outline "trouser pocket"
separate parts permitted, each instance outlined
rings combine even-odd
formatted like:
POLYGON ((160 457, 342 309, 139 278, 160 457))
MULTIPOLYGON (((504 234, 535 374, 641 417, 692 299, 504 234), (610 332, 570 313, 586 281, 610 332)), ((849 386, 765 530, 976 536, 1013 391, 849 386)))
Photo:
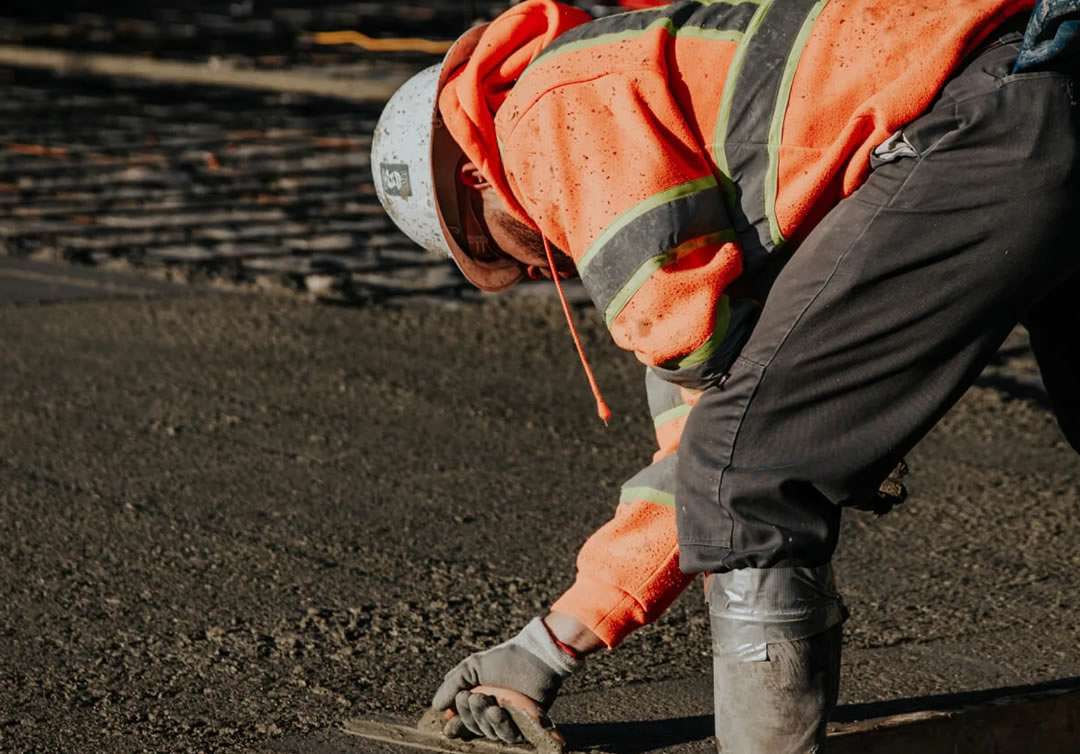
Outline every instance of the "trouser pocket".
POLYGON ((902 129, 900 130, 872 151, 870 161, 871 169, 875 169, 884 164, 904 158, 914 158, 919 156, 918 152, 906 137, 902 129))

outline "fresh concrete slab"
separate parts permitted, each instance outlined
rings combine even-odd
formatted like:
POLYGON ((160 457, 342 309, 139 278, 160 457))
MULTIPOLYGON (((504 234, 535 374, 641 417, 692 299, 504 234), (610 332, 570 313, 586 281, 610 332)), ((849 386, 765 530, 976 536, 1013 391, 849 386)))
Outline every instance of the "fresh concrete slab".
MULTIPOLYGON (((840 706, 829 727, 828 754, 907 754, 916 750, 925 754, 1070 754, 1080 751, 1080 677, 1035 685, 840 706)), ((565 751, 604 754, 713 754, 712 717, 707 708, 710 681, 705 677, 694 680, 638 685, 628 688, 571 694, 560 699, 555 711, 563 715, 559 728, 566 741, 565 751), (697 715, 690 715, 678 703, 697 698, 697 715), (642 717, 642 698, 653 699, 652 710, 642 717)), ((417 730, 416 721, 384 716, 346 719, 342 733, 355 738, 356 751, 366 751, 371 745, 389 746, 396 751, 430 751, 472 754, 520 754, 531 751, 528 746, 509 746, 484 740, 454 741, 417 730)))
MULTIPOLYGON (((579 544, 612 514, 621 482, 649 460, 654 442, 639 363, 615 349, 594 311, 577 317, 582 337, 614 415, 609 429, 598 421, 557 301, 539 298, 495 299, 459 309, 326 307, 279 296, 152 296, 0 307, 0 543, 0 750, 93 754, 233 752, 388 754, 395 749, 347 740, 339 726, 350 717, 383 713, 418 720, 443 674, 467 654, 509 637, 569 585, 579 544)), ((1020 334, 979 382, 908 458, 910 499, 885 517, 848 514, 835 564, 852 616, 846 625, 841 702, 847 706, 1080 677, 1080 458, 1065 444, 1030 376, 1035 368, 1020 334)), ((708 754, 711 701, 708 620, 697 583, 656 624, 634 634, 617 650, 590 658, 584 673, 569 680, 552 716, 603 743, 621 730, 667 754, 708 754)))

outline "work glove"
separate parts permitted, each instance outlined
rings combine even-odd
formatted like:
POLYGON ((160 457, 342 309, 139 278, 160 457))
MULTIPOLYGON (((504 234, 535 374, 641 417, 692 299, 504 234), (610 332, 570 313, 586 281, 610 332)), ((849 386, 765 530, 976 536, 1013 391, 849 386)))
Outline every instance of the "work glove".
MULTIPOLYGON (((546 712, 554 701, 563 680, 584 665, 584 660, 578 659, 557 644, 540 618, 534 618, 513 638, 488 650, 472 654, 447 673, 442 684, 434 695, 432 706, 439 710, 455 710, 465 728, 476 735, 511 743, 520 743, 524 739, 508 714, 492 695, 470 692, 477 686, 497 687, 519 692, 535 702, 546 712)), ((449 724, 443 729, 447 735, 453 737, 460 735, 460 726, 449 724)))

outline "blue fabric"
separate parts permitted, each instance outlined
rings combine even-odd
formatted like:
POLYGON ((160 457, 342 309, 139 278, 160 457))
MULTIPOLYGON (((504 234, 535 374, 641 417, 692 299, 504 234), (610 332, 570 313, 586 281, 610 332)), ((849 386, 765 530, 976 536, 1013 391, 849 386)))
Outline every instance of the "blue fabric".
POLYGON ((1080 41, 1076 40, 1080 32, 1080 0, 1038 0, 1026 30, 1024 41, 1014 68, 1015 72, 1051 69, 1069 71, 1080 71, 1080 41))

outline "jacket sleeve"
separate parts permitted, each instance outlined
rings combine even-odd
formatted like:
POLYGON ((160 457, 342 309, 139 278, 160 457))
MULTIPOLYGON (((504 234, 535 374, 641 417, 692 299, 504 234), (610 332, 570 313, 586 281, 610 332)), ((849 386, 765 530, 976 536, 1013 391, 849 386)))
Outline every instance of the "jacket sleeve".
POLYGON ((591 536, 578 553, 576 581, 555 603, 551 609, 576 617, 609 647, 613 647, 634 630, 655 620, 695 578, 680 571, 674 507, 674 473, 679 441, 689 410, 700 394, 663 381, 653 370, 647 370, 646 382, 649 402, 659 446, 652 464, 624 483, 615 516, 591 536))
POLYGON ((742 256, 715 168, 675 100, 670 83, 655 70, 634 70, 616 72, 543 91, 526 110, 508 101, 503 132, 503 161, 510 187, 540 231, 574 258, 579 274, 619 346, 634 352, 643 363, 669 369, 706 363, 716 354, 732 320, 732 308, 725 289, 742 272, 742 256))

